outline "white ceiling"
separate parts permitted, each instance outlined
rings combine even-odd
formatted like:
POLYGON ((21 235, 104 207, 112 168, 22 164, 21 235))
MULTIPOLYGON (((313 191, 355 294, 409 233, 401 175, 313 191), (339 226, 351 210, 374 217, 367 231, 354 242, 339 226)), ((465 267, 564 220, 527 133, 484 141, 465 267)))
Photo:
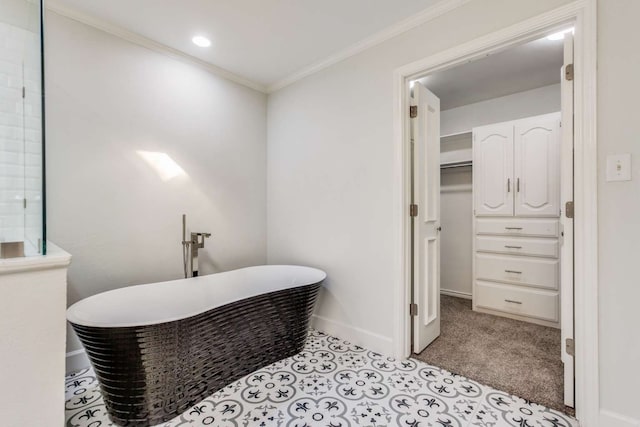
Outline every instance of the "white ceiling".
POLYGON ((80 13, 137 34, 193 56, 264 86, 272 85, 311 64, 324 59, 437 3, 439 0, 181 0, 56 0, 50 4, 80 13), (212 46, 208 48, 197 48, 190 40, 197 34, 211 38, 212 46))
POLYGON ((563 40, 553 41, 543 38, 495 54, 482 59, 434 74, 418 80, 440 98, 442 111, 460 106, 545 86, 560 82, 560 72, 563 61, 563 40))

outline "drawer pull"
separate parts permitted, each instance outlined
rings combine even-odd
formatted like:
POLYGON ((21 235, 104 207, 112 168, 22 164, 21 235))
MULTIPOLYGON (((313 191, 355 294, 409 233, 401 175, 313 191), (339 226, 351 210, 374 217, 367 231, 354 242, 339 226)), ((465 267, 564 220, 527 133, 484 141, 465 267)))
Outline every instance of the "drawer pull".
POLYGON ((522 246, 515 246, 505 245, 505 248, 512 249, 522 249, 522 246))
POLYGON ((520 227, 505 227, 506 230, 521 230, 524 228, 520 227))
POLYGON ((503 301, 510 303, 521 305, 522 303, 523 302, 512 300, 506 299, 503 301))
POLYGON ((521 271, 509 270, 505 270, 506 273, 523 274, 522 273, 521 271))

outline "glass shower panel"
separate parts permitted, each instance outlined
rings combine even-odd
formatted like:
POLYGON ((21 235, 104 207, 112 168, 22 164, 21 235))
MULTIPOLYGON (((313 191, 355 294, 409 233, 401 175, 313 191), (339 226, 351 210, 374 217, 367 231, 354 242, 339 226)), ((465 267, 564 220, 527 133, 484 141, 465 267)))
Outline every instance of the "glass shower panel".
POLYGON ((2 257, 45 254, 43 173, 43 138, 41 2, 32 0, 0 0, 0 241, 2 257))

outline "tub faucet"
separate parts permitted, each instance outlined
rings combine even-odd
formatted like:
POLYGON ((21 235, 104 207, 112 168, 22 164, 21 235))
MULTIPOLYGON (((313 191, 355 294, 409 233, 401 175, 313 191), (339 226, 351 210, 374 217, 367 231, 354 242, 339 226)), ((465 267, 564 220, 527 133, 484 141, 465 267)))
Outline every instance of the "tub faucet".
POLYGON ((184 274, 186 279, 188 277, 187 264, 187 258, 189 258, 191 277, 195 277, 198 276, 198 253, 200 249, 205 247, 205 239, 211 237, 211 233, 197 232, 190 232, 190 240, 186 240, 186 215, 182 214, 182 225, 183 239, 182 237, 183 254, 184 274))
POLYGON ((192 252, 193 256, 198 257, 198 248, 204 248, 205 242, 204 244, 205 238, 208 238, 212 235, 209 233, 191 232, 191 239, 190 243, 191 243, 192 252))
POLYGON ((192 232, 191 235, 190 246, 191 252, 190 263, 191 277, 197 277, 199 268, 198 263, 198 254, 200 249, 205 247, 205 238, 211 237, 211 233, 192 232))

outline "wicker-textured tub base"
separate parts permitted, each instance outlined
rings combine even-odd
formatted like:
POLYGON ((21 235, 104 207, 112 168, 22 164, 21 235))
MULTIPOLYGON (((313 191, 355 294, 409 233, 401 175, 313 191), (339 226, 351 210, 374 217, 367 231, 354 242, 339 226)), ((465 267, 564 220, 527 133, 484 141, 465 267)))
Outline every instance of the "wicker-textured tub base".
POLYGON ((174 418, 196 403, 232 382, 267 365, 300 352, 304 347, 311 313, 320 287, 318 283, 256 296, 216 308, 196 316, 181 320, 148 326, 103 328, 71 324, 85 348, 97 375, 111 421, 122 426, 152 426, 174 418))

